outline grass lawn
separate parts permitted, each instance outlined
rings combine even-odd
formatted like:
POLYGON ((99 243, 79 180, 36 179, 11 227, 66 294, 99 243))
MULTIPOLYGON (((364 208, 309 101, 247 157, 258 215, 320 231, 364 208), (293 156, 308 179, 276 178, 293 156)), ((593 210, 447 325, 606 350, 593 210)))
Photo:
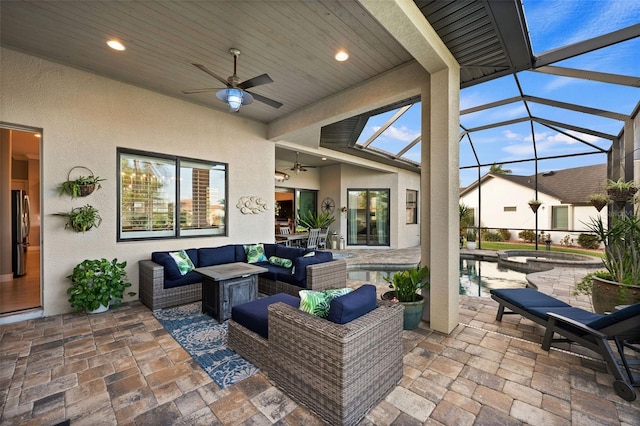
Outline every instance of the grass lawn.
MULTIPOLYGON (((494 242, 482 241, 482 249, 491 250, 535 250, 535 243, 513 242, 494 242)), ((559 246, 551 245, 551 251, 572 253, 592 256, 601 258, 604 257, 604 250, 589 250, 578 247, 573 247, 559 246)), ((538 243, 538 251, 543 251, 547 248, 544 243, 538 243)))

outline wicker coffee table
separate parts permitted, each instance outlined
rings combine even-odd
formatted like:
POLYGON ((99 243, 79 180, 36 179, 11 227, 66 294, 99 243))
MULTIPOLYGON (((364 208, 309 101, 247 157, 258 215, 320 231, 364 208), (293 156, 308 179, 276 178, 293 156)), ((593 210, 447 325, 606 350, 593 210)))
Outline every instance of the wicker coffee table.
POLYGON ((269 271, 265 268, 241 262, 198 268, 194 270, 203 276, 202 289, 202 312, 210 315, 220 322, 230 318, 232 307, 237 305, 256 300, 258 295, 258 279, 257 274, 269 271))

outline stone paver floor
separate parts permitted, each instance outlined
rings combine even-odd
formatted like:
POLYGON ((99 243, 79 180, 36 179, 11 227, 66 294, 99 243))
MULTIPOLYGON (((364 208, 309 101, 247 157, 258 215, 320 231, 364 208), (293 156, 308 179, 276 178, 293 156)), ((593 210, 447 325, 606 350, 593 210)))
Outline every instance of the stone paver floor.
MULTIPOLYGON (((314 425, 323 423, 304 407, 296 404, 271 384, 263 373, 221 390, 160 325, 146 307, 137 301, 102 314, 92 315, 66 314, 0 326, 0 425, 54 425, 70 418, 72 425, 166 425, 170 424, 201 425, 314 425)), ((449 335, 431 331, 424 322, 417 330, 404 332, 404 375, 401 383, 362 420, 361 425, 564 425, 640 425, 640 399, 629 403, 618 397, 611 388, 612 378, 602 362, 563 351, 544 352, 540 347, 543 329, 534 323, 515 315, 505 317, 501 323, 495 321, 497 304, 492 299, 460 296, 460 325, 449 335)), ((570 295, 575 280, 581 278, 585 271, 563 268, 528 277, 543 291, 578 306, 589 306, 588 299, 570 295)), ((384 251, 385 263, 416 263, 420 254, 414 250, 384 251)), ((381 258, 379 249, 355 252, 349 263, 368 263, 381 258)), ((356 286, 362 283, 350 281, 349 285, 356 286)))

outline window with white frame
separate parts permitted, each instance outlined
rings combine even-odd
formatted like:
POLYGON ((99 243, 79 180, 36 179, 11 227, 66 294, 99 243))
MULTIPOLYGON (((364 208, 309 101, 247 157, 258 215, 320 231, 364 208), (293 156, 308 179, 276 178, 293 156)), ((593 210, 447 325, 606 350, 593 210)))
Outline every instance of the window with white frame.
POLYGON ((565 230, 569 230, 568 217, 568 206, 552 206, 552 229, 565 230))

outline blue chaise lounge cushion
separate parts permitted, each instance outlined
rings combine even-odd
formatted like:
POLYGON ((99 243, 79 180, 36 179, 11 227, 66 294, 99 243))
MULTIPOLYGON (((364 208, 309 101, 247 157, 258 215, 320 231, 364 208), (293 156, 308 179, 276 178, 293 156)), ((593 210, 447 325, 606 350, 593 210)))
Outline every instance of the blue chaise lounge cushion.
POLYGON ((279 293, 274 295, 236 306, 232 308, 231 319, 246 328, 267 339, 268 337, 268 306, 277 302, 282 302, 299 309, 300 298, 284 293, 279 293))
POLYGON ((490 293, 522 309, 527 310, 534 307, 570 307, 570 305, 557 299, 531 288, 512 288, 510 289, 494 289, 490 290, 490 293))

